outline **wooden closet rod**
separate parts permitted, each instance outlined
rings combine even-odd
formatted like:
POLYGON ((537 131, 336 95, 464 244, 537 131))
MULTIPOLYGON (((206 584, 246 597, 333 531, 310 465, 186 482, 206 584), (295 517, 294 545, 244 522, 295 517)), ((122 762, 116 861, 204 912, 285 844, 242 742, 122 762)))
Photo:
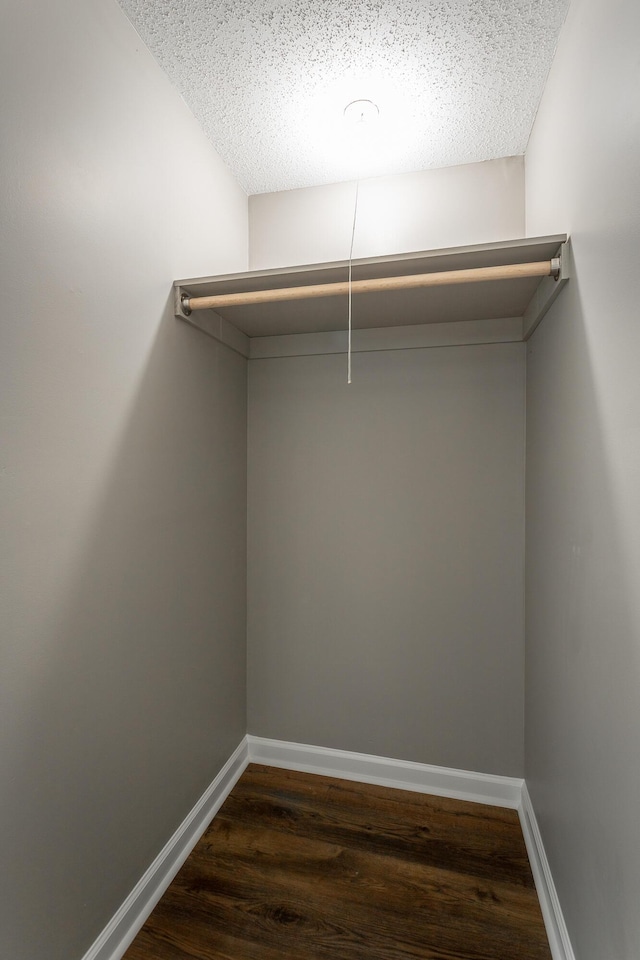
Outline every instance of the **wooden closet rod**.
MULTIPOLYGON (((387 291, 476 282, 551 276, 558 277, 560 270, 559 257, 546 261, 466 269, 402 276, 353 281, 351 286, 352 294, 387 291)), ((283 301, 302 300, 343 295, 349 293, 349 282, 333 283, 197 297, 182 296, 182 306, 186 315, 194 310, 211 309, 283 301)))

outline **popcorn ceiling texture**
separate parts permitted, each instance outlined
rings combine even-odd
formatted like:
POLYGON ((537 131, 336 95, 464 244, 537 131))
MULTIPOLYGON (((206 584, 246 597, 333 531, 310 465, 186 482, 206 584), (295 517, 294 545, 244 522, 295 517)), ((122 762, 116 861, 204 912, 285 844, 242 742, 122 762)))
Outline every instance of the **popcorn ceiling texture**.
POLYGON ((569 0, 237 0, 120 0, 121 7, 203 126, 210 139, 246 191, 251 194, 492 159, 524 153, 569 0), (378 125, 355 143, 342 118, 344 105, 356 98, 371 98, 381 107, 378 125))

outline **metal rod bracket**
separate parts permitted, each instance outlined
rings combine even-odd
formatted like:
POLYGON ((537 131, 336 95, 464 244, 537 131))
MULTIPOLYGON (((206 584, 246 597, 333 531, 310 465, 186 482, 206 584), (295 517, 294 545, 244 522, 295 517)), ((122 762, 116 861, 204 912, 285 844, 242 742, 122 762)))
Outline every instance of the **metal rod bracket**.
POLYGON ((189 296, 179 284, 174 284, 174 315, 178 318, 186 320, 191 316, 192 311, 190 305, 190 300, 189 296))

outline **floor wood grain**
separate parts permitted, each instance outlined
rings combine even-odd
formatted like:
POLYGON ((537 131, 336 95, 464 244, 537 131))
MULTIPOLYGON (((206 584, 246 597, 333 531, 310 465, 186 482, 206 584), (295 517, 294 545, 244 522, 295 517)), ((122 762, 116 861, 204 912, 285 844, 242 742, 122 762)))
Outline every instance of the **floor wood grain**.
POLYGON ((283 770, 253 764, 249 766, 126 954, 124 960, 453 960, 550 960, 550 953, 517 814, 511 810, 283 770))

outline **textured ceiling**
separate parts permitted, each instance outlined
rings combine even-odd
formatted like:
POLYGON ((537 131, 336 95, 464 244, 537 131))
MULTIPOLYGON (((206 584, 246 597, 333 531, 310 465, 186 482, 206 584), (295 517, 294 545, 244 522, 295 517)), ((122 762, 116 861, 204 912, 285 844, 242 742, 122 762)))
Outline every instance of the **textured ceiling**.
POLYGON ((350 179, 453 165, 524 153, 569 0, 237 0, 120 0, 121 6, 206 131, 219 153, 248 193, 260 193, 350 179), (379 120, 360 137, 347 128, 342 113, 347 103, 358 98, 372 98, 380 108, 379 120))

